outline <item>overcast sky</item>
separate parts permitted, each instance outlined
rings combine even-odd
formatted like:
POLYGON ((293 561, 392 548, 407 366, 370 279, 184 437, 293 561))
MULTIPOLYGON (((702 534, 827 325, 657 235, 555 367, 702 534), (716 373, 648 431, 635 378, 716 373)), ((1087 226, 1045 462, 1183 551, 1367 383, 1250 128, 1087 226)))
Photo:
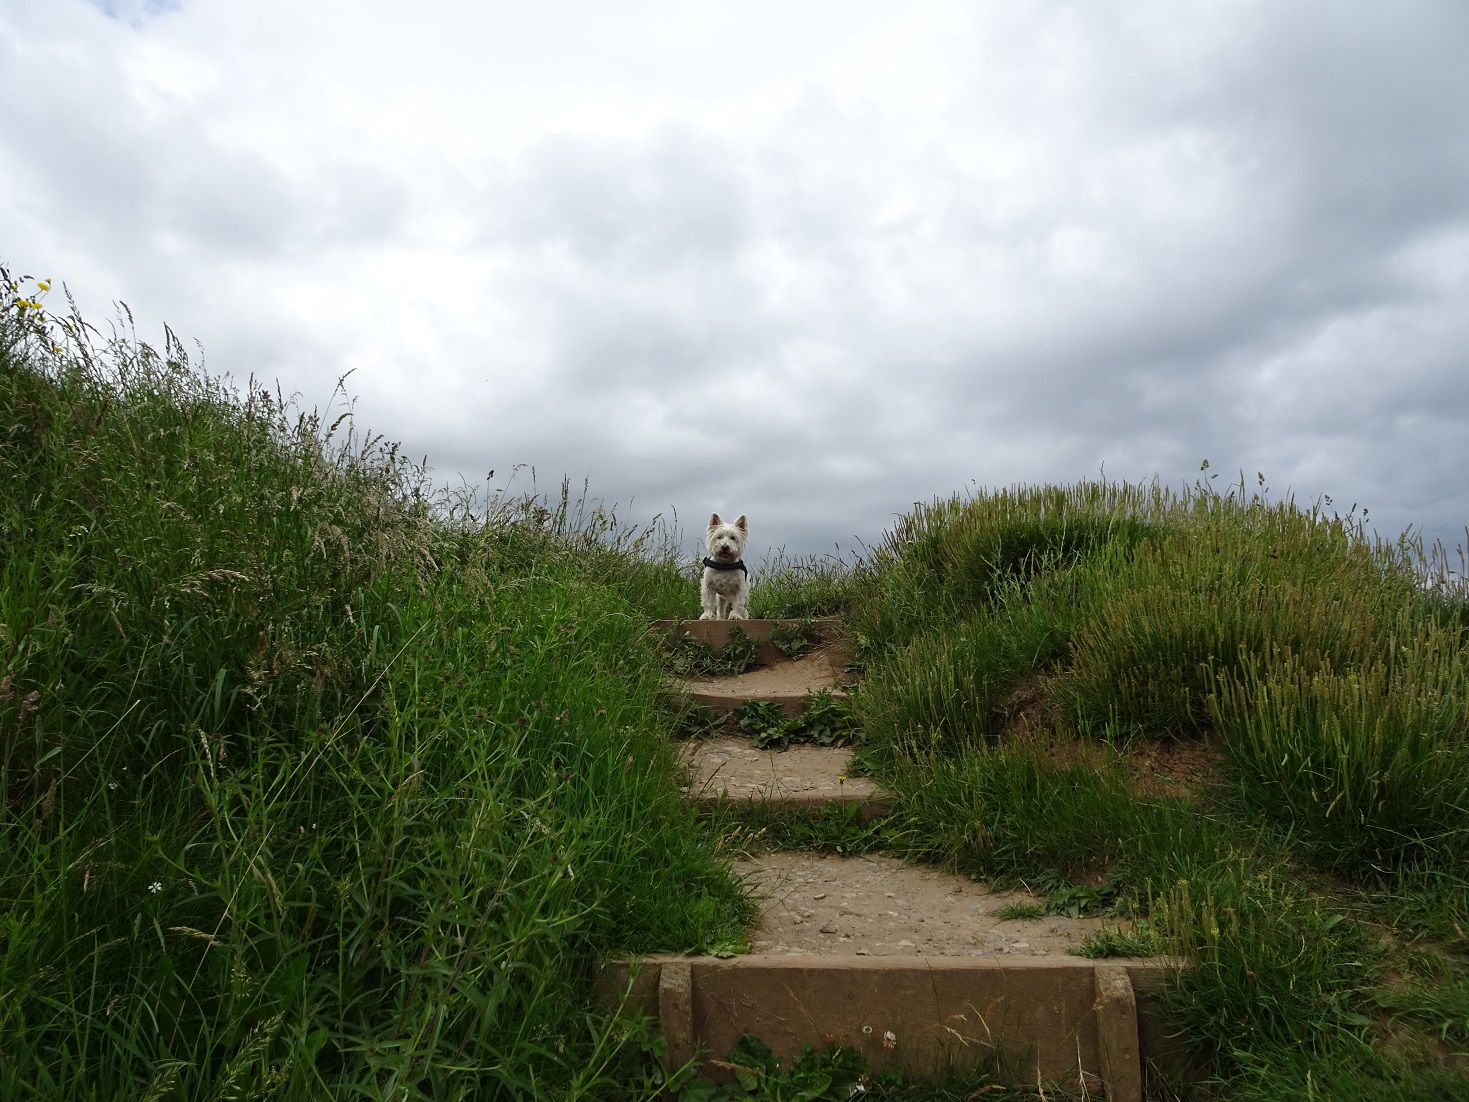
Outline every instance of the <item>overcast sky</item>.
POLYGON ((0 0, 0 259, 15 271, 65 280, 93 322, 125 300, 152 341, 170 324, 219 372, 272 379, 316 406, 348 370, 360 422, 428 459, 439 479, 500 486, 516 464, 533 465, 544 488, 568 475, 632 517, 677 512, 692 556, 709 511, 750 515, 753 563, 779 547, 798 555, 870 543, 915 501, 980 487, 1097 477, 1192 482, 1205 458, 1224 478, 1262 471, 1275 492, 1368 505, 1377 528, 1463 542, 1469 507, 1469 6, 1462 0, 902 1, 496 0, 0 0))

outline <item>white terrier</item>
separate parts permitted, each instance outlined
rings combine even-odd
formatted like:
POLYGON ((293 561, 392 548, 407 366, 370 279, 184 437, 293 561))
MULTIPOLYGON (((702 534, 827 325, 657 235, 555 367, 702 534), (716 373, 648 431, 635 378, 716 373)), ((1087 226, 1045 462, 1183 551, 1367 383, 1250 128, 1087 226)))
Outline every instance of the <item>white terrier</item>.
POLYGON ((747 619, 750 587, 748 571, 741 558, 748 536, 746 518, 743 514, 732 524, 725 524, 717 513, 711 516, 706 535, 709 556, 702 560, 704 568, 700 589, 702 612, 701 619, 747 619))

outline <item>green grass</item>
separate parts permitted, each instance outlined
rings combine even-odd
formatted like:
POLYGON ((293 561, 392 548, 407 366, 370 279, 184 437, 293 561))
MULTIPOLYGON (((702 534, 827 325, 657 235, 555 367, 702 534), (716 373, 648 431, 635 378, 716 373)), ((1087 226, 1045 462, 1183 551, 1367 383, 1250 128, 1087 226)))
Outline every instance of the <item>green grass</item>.
POLYGON ((1072 951, 1076 955, 1091 959, 1105 959, 1121 957, 1150 957, 1158 954, 1160 947, 1157 941, 1147 929, 1137 930, 1124 930, 1119 927, 1109 927, 1100 930, 1086 938, 1080 947, 1072 951))
POLYGON ((776 812, 767 803, 726 801, 716 806, 709 816, 709 827, 721 837, 725 852, 752 855, 771 850, 799 850, 831 853, 853 856, 878 852, 901 854, 913 849, 912 840, 901 819, 895 816, 875 817, 863 822, 860 805, 831 803, 802 812, 776 812))
POLYGON ((968 1102, 981 1098, 995 1102, 1019 1102, 1072 1099, 1079 1096, 1070 1091, 1038 1084, 1036 1090, 1012 1086, 1020 1078, 1017 1069, 991 1057, 978 1065, 945 1074, 922 1076, 907 1075, 901 1068, 872 1069, 859 1049, 833 1041, 818 1048, 808 1044, 803 1053, 783 1065, 761 1039, 744 1034, 721 1062, 731 1071, 732 1081, 721 1085, 703 1077, 691 1077, 680 1085, 679 1102, 843 1102, 854 1097, 905 1102, 968 1102))
POLYGON ((173 341, 160 352, 126 339, 93 347, 77 322, 63 351, 11 291, 0 325, 0 797, 0 1096, 81 1099, 259 1097, 612 1097, 648 1094, 644 1034, 592 1002, 589 976, 597 958, 627 951, 694 950, 739 939, 751 911, 715 842, 680 801, 658 693, 658 657, 642 638, 660 567, 602 516, 583 523, 539 502, 501 503, 491 518, 455 516, 392 446, 299 412, 256 386, 239 395, 194 368, 173 341))
POLYGON ((1463 584, 1445 573, 1442 552, 1371 542, 1359 520, 1270 499, 1242 484, 1220 493, 1205 481, 1183 492, 1113 483, 1003 490, 916 508, 856 570, 846 620, 868 675, 852 701, 862 729, 861 762, 899 797, 910 839, 930 859, 988 879, 1042 886, 1068 907, 1085 905, 1081 892, 1100 892, 1143 920, 1136 936, 1191 964, 1167 989, 1168 1014, 1215 1083, 1210 1097, 1462 1098, 1469 1084, 1438 1055, 1465 1049, 1462 978, 1469 969, 1469 716, 1469 645, 1463 584), (1202 741, 1220 762, 1218 782, 1168 796, 1142 785, 1128 765, 1142 739, 1202 741))

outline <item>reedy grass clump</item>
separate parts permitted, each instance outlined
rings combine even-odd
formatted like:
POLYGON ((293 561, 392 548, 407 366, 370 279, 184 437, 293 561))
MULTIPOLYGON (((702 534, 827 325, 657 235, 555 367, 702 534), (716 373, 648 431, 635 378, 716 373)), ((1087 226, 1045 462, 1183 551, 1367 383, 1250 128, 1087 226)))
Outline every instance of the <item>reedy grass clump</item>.
POLYGON ((1364 874, 1402 868, 1426 852, 1457 863, 1469 849, 1469 724, 1463 697, 1469 677, 1469 637, 1447 602, 1429 600, 1406 550, 1368 544, 1358 524, 1239 493, 1220 496, 1205 486, 1180 494, 1107 485, 1056 491, 1011 491, 923 512, 910 524, 887 544, 853 619, 877 660, 857 701, 875 763, 963 752, 997 736, 1021 706, 1068 731, 1111 739, 1196 737, 1210 729, 1222 737, 1248 800, 1290 829, 1308 831, 1313 849, 1332 866, 1364 874), (929 627, 898 630, 918 605, 928 610, 929 627), (932 563, 945 562, 955 582, 947 589, 932 563), (964 570, 966 548, 981 558, 964 570), (1001 554, 1007 541, 1026 550, 1001 554), (921 576, 920 593, 904 588, 921 576))
POLYGON ((349 416, 328 424, 253 385, 241 396, 192 365, 172 335, 160 353, 128 336, 100 343, 78 318, 49 327, 9 284, 0 323, 0 872, 0 1096, 64 1098, 345 1097, 614 1097, 657 1089, 640 1067, 640 1033, 590 1003, 589 966, 608 952, 692 949, 739 940, 749 904, 677 795, 673 763, 662 740, 655 654, 642 642, 649 587, 608 585, 608 558, 632 556, 607 529, 571 533, 526 506, 485 519, 455 516, 390 444, 353 433, 349 416))
POLYGON ((1432 622, 1392 653, 1340 673, 1324 656, 1314 670, 1288 650, 1245 657, 1238 677, 1216 675, 1217 691, 1207 701, 1218 728, 1228 732, 1226 745, 1240 780, 1239 791, 1251 808, 1293 830, 1318 863, 1335 870, 1394 872, 1417 861, 1464 870, 1469 839, 1469 698, 1469 658, 1459 630, 1446 631, 1432 622))
POLYGON ((507 489, 483 501, 466 489, 456 494, 443 514, 449 525, 467 527, 492 544, 502 569, 531 575, 551 563, 573 571, 583 580, 613 587, 646 619, 676 619, 688 615, 690 603, 698 614, 697 575, 683 554, 677 518, 658 515, 638 527, 619 520, 614 507, 592 497, 587 483, 574 498, 570 478, 563 478, 554 495, 537 490, 534 470, 530 472, 531 488, 514 495, 507 489))
POLYGON ((814 618, 840 615, 852 599, 853 563, 837 554, 791 558, 779 551, 765 560, 754 576, 751 589, 751 616, 755 618, 814 618))

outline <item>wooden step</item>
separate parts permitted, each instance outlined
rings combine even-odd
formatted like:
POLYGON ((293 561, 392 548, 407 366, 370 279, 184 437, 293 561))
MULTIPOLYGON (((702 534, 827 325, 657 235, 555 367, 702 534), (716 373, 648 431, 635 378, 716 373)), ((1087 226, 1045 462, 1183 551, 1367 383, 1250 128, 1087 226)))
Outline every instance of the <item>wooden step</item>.
MULTIPOLYGON (((874 1069, 900 1065, 911 1073, 934 1074, 997 1059, 1015 1086, 1052 1084, 1104 1093, 1109 1102, 1141 1102, 1144 1060, 1174 1064, 1178 1057, 1163 1031, 1154 995, 1168 967, 1161 961, 1091 961, 1069 955, 1018 960, 996 957, 939 959, 901 956, 812 957, 753 954, 725 959, 665 954, 605 965, 597 980, 602 997, 657 1019, 671 1068, 700 1056, 723 1060, 744 1032, 761 1037, 783 1061, 796 1057, 808 1043, 818 1048, 829 1038, 860 1050, 874 1069)), ((711 1076, 729 1078, 729 1071, 707 1064, 711 1076)))
POLYGON ((804 632, 810 649, 829 646, 839 641, 839 622, 834 618, 820 618, 812 620, 788 619, 703 620, 658 620, 651 623, 649 633, 669 645, 681 637, 693 638, 709 646, 718 654, 728 645, 732 632, 739 630, 760 647, 755 664, 763 666, 774 665, 786 661, 788 656, 771 638, 783 632, 789 634, 804 632))
POLYGON ((844 697, 844 657, 825 648, 798 657, 730 676, 693 678, 677 682, 673 689, 690 702, 709 709, 720 715, 728 714, 750 699, 776 703, 786 715, 795 715, 804 711, 815 694, 825 689, 838 697, 844 697))
POLYGON ((849 775, 851 749, 795 744, 784 750, 756 749, 747 738, 725 736, 712 739, 692 739, 678 747, 681 756, 690 768, 690 781, 684 795, 702 804, 762 802, 777 814, 808 812, 828 804, 857 805, 862 821, 891 814, 895 801, 868 778, 849 775))

